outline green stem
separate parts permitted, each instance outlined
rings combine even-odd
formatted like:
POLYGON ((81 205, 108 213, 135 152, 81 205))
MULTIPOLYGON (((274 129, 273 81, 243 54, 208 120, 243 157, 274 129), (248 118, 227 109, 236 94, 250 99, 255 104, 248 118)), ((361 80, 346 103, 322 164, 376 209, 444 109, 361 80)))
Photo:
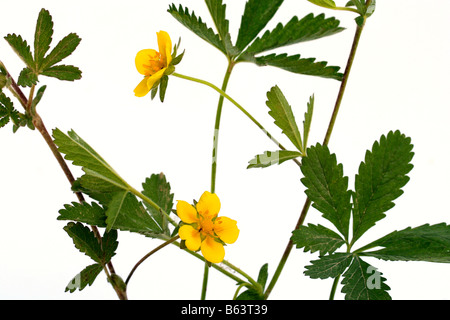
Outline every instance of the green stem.
MULTIPOLYGON (((335 105, 327 131, 324 140, 323 145, 328 145, 334 126, 342 101, 351 69, 356 53, 359 42, 365 22, 365 19, 364 22, 361 26, 357 24, 357 27, 354 38, 352 46, 347 63, 335 105)), ((264 295, 265 299, 267 299, 276 283, 293 248, 293 243, 291 239, 290 239, 282 256, 272 279, 268 286, 264 295)), ((307 198, 303 207, 300 217, 294 230, 299 228, 303 223, 306 217, 306 215, 311 204, 311 201, 307 198)))
POLYGON ((334 300, 335 293, 337 288, 338 282, 339 284, 340 276, 342 275, 338 275, 334 280, 333 283, 329 298, 329 300, 334 300))
MULTIPOLYGON (((215 193, 216 176, 217 166, 217 160, 218 142, 222 109, 224 100, 224 96, 220 95, 217 109, 215 123, 214 127, 213 146, 212 154, 211 177, 211 193, 215 193)), ((205 300, 209 273, 209 266, 207 261, 205 260, 204 274, 202 287, 201 300, 205 300)), ((221 91, 225 92, 229 81, 234 64, 230 58, 229 60, 228 66, 223 81, 221 91)))
POLYGON ((205 300, 206 298, 207 285, 208 283, 209 271, 210 267, 208 263, 205 258, 204 271, 203 282, 202 287, 201 300, 205 300))
MULTIPOLYGON (((216 179, 217 163, 218 141, 219 135, 220 125, 222 110, 224 100, 224 96, 221 94, 219 98, 216 114, 214 129, 213 148, 212 155, 211 178, 211 193, 215 193, 215 185, 216 179)), ((223 81, 221 91, 225 92, 229 81, 234 64, 230 59, 228 65, 223 81)))
POLYGON ((178 235, 174 237, 161 244, 161 245, 151 251, 138 261, 131 271, 130 272, 125 282, 125 284, 129 285, 128 284, 128 283, 135 271, 139 266, 141 264, 148 258, 152 255, 168 245, 174 242, 178 239, 179 239, 179 236, 178 235))
POLYGON ((229 262, 225 260, 223 260, 222 263, 223 264, 227 266, 243 276, 256 288, 260 285, 251 277, 246 273, 240 269, 229 262))
MULTIPOLYGON (((258 128, 262 130, 267 137, 271 140, 282 150, 286 150, 286 148, 277 141, 260 123, 237 102, 222 90, 213 84, 207 81, 187 76, 173 72, 171 75, 177 77, 187 80, 199 83, 207 86, 213 89, 233 104, 251 120, 258 128)), ((292 159, 297 163, 300 167, 300 164, 297 159, 292 159)))

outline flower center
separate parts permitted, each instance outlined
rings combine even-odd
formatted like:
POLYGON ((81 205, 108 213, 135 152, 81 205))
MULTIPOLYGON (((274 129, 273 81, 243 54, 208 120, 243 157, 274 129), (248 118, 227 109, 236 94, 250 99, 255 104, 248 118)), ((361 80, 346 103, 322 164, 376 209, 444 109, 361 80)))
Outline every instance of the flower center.
POLYGON ((214 236, 214 224, 211 217, 207 215, 203 216, 201 216, 200 221, 200 229, 201 233, 205 236, 207 235, 212 236, 214 236))
POLYGON ((152 75, 154 74, 163 68, 164 68, 165 64, 159 52, 154 52, 156 53, 150 54, 148 56, 148 62, 142 66, 147 69, 148 75, 152 75))

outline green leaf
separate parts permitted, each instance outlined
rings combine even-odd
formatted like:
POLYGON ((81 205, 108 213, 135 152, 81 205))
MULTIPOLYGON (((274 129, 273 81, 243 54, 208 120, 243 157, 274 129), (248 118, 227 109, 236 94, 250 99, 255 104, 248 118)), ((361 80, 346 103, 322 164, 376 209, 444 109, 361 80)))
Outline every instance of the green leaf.
POLYGON ((311 13, 300 20, 295 16, 284 26, 280 23, 271 31, 266 31, 262 37, 258 38, 250 45, 242 56, 242 60, 248 55, 254 57, 255 54, 282 47, 302 42, 314 40, 341 32, 345 28, 339 27, 340 21, 334 18, 335 17, 325 19, 325 15, 322 14, 315 16, 311 13))
POLYGON ((299 130, 296 123, 291 107, 288 103, 285 97, 281 91, 278 86, 274 86, 267 94, 267 99, 266 104, 270 109, 269 113, 275 121, 275 123, 282 131, 291 141, 298 150, 303 153, 302 146, 302 141, 299 130))
POLYGON ((411 139, 402 134, 398 131, 394 132, 390 131, 387 136, 383 136, 373 144, 372 151, 367 151, 365 157, 365 161, 361 163, 358 173, 355 178, 355 191, 353 195, 353 201, 354 205, 353 214, 353 243, 359 238, 378 221, 385 217, 384 213, 394 206, 393 201, 403 193, 401 189, 409 180, 408 174, 414 166, 410 162, 413 157, 411 139))
POLYGON ((43 71, 47 70, 50 67, 61 61, 65 58, 72 54, 79 44, 81 40, 78 35, 74 33, 70 33, 70 34, 63 38, 51 52, 47 55, 42 63, 40 70, 43 71))
POLYGON ((163 102, 164 102, 165 95, 168 84, 168 79, 169 79, 167 75, 163 75, 160 81, 160 86, 159 84, 160 92, 160 101, 163 102))
POLYGON ((307 105, 307 111, 304 115, 303 128, 303 150, 306 150, 308 146, 308 142, 309 134, 310 129, 312 120, 314 105, 314 96, 315 95, 311 96, 308 104, 307 105))
POLYGON ((36 85, 38 81, 38 78, 35 72, 30 69, 31 68, 25 67, 21 72, 18 79, 17 83, 19 86, 26 87, 31 87, 32 85, 36 85))
POLYGON ((12 34, 8 34, 5 38, 5 39, 10 45, 19 57, 23 60, 27 67, 31 68, 32 70, 34 67, 34 62, 31 51, 30 47, 24 39, 19 35, 12 34))
POLYGON ((410 227, 400 231, 395 231, 371 243, 366 247, 383 247, 385 248, 369 252, 361 252, 360 255, 375 257, 379 259, 399 261, 423 261, 443 263, 450 263, 450 226, 443 223, 439 224, 433 225, 426 224, 415 228, 410 227))
MULTIPOLYGON (((170 192, 171 190, 170 184, 168 183, 164 174, 160 173, 161 174, 152 174, 151 177, 146 179, 142 185, 143 189, 142 194, 143 194, 151 199, 166 213, 170 213, 173 207, 173 202, 174 194, 170 192)), ((146 205, 148 210, 153 218, 156 222, 166 234, 169 234, 168 226, 168 222, 165 214, 162 212, 149 205, 146 205)))
POLYGON ((88 266, 84 269, 72 279, 66 287, 65 292, 70 291, 68 292, 72 293, 76 290, 83 290, 87 285, 91 286, 92 284, 103 269, 102 265, 100 264, 94 264, 89 266, 88 266))
POLYGON ((335 66, 327 66, 327 62, 315 62, 315 58, 302 58, 298 55, 289 56, 286 54, 282 54, 278 55, 274 54, 272 54, 265 56, 257 57, 251 60, 246 61, 252 62, 259 66, 271 66, 280 68, 294 73, 315 76, 326 78, 329 78, 341 81, 343 76, 342 74, 338 72, 340 68, 335 66))
POLYGON ((92 204, 84 203, 81 204, 76 202, 72 202, 72 204, 68 204, 64 205, 64 209, 60 209, 57 220, 69 220, 79 222, 86 223, 90 225, 94 225, 100 227, 106 227, 106 219, 105 210, 95 202, 92 202, 92 204))
POLYGON ((329 229, 321 225, 308 224, 308 226, 301 226, 296 230, 293 231, 292 242, 296 244, 297 248, 304 248, 304 252, 311 251, 311 253, 319 251, 321 256, 322 256, 328 253, 332 253, 339 248, 346 242, 342 239, 340 235, 329 229))
POLYGON ((36 26, 34 42, 34 59, 36 67, 35 70, 40 70, 45 55, 50 48, 50 44, 52 40, 53 30, 53 23, 52 18, 48 10, 42 9, 39 14, 36 26))
POLYGON ((81 79, 81 74, 82 74, 81 70, 74 66, 70 65, 58 65, 45 69, 41 74, 43 75, 56 78, 60 80, 72 81, 81 79))
POLYGON ((102 238, 102 248, 103 254, 102 258, 103 260, 103 264, 105 265, 110 262, 111 259, 114 255, 119 243, 117 242, 118 234, 117 230, 112 230, 110 231, 105 231, 105 232, 102 238))
POLYGON ((122 191, 115 194, 110 202, 106 213, 107 217, 106 224, 107 222, 107 230, 116 229, 138 233, 150 237, 157 237, 164 232, 162 229, 148 213, 145 209, 142 203, 138 201, 134 195, 126 191, 122 191))
MULTIPOLYGON (((102 187, 109 187, 113 186, 112 190, 117 189, 128 190, 129 186, 107 162, 90 146, 72 130, 67 135, 58 129, 53 130, 54 141, 61 153, 65 154, 65 159, 73 161, 73 164, 79 166, 83 167, 83 171, 89 176, 95 178, 95 182, 101 184, 103 183, 102 187)), ((92 182, 92 179, 87 178, 89 180, 92 182)))
POLYGON ((31 107, 31 113, 34 114, 36 113, 36 107, 38 103, 39 103, 43 96, 46 89, 46 85, 40 87, 37 92, 32 102, 31 107))
POLYGON ((318 278, 323 279, 330 278, 335 278, 344 272, 350 264, 352 262, 353 256, 351 253, 335 253, 325 256, 321 256, 320 259, 311 261, 312 265, 309 265, 304 268, 308 269, 303 273, 313 279, 317 279, 318 278))
POLYGON ((249 0, 246 4, 243 16, 242 17, 238 35, 236 43, 236 47, 241 51, 252 41, 267 24, 272 18, 277 11, 281 4, 282 4, 283 0, 269 0, 265 1, 255 0, 249 0))
POLYGON ((343 175, 343 168, 342 164, 337 164, 336 154, 331 154, 327 146, 316 144, 316 146, 310 147, 307 151, 307 156, 302 158, 301 170, 304 176, 301 181, 307 188, 305 192, 309 198, 313 203, 313 207, 320 211, 326 219, 333 223, 347 241, 348 238, 351 207, 351 191, 348 190, 348 178, 343 175))
POLYGON ((212 18, 214 22, 220 38, 227 54, 227 56, 232 56, 238 53, 238 52, 234 47, 231 42, 231 38, 229 32, 229 22, 226 18, 226 5, 222 3, 222 0, 205 0, 207 6, 212 18))
POLYGON ((89 228, 80 223, 69 222, 64 228, 64 229, 72 239, 76 248, 91 258, 96 262, 104 265, 103 260, 103 254, 101 246, 94 234, 89 228))
POLYGON ((218 35, 210 28, 204 23, 200 17, 197 18, 194 13, 195 12, 190 13, 188 8, 184 9, 180 4, 178 8, 173 4, 169 6, 168 12, 178 21, 187 28, 193 32, 201 38, 209 43, 214 46, 225 54, 227 54, 226 50, 223 43, 218 35))
POLYGON ((348 269, 344 274, 342 282, 343 285, 342 292, 346 294, 345 297, 346 300, 390 300, 392 299, 387 291, 391 289, 385 283, 386 279, 382 277, 382 273, 372 266, 362 260, 356 255, 348 269))
POLYGON ((243 292, 237 297, 236 296, 236 300, 264 300, 264 290, 268 277, 268 264, 266 263, 261 267, 259 272, 257 281, 258 285, 258 287, 251 287, 247 290, 243 292))
POLYGON ((248 164, 247 169, 252 168, 263 168, 268 167, 274 164, 280 164, 288 160, 294 159, 303 156, 300 152, 295 151, 281 150, 275 151, 265 151, 264 154, 256 155, 253 159, 249 161, 249 166, 248 164))
POLYGON ((3 92, 0 92, 0 128, 6 126, 9 122, 11 119, 14 124, 18 126, 20 121, 20 113, 14 108, 13 103, 10 98, 6 96, 3 92))
POLYGON ((268 277, 268 263, 265 263, 260 269, 257 281, 261 286, 262 287, 262 291, 264 291, 265 287, 268 277))

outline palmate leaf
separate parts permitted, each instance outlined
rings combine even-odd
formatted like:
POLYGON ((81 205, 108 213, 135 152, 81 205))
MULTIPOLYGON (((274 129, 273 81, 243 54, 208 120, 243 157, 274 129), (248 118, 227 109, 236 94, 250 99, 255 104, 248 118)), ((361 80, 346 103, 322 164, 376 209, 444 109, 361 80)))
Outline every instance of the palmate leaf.
POLYGON ((327 62, 315 62, 316 58, 303 58, 299 55, 288 56, 287 54, 282 54, 278 55, 274 54, 270 54, 270 55, 258 57, 250 60, 259 66, 271 66, 280 68, 294 73, 315 76, 326 78, 329 78, 341 81, 343 76, 344 75, 338 72, 340 68, 335 66, 327 66, 327 62))
POLYGON ((281 91, 278 86, 274 86, 267 94, 267 99, 266 104, 270 109, 269 113, 275 121, 275 123, 290 140, 299 151, 303 152, 302 145, 303 147, 301 136, 294 117, 291 107, 287 101, 285 97, 281 91))
POLYGON ((184 8, 180 4, 178 8, 173 4, 169 6, 168 12, 178 21, 187 28, 193 32, 201 38, 209 43, 221 51, 226 55, 226 50, 224 45, 219 35, 218 35, 210 28, 204 23, 200 17, 197 18, 194 12, 190 13, 188 8, 184 8))
POLYGON ((35 85, 38 81, 38 76, 43 75, 56 78, 60 80, 64 80, 73 81, 81 78, 81 71, 76 67, 68 65, 55 65, 65 58, 72 54, 79 44, 81 40, 75 33, 71 33, 62 39, 50 53, 46 55, 50 48, 53 32, 53 22, 49 11, 42 9, 39 14, 35 30, 34 49, 34 58, 31 52, 30 47, 22 37, 14 34, 8 34, 5 38, 14 50, 27 66, 21 72, 18 80, 18 84, 25 87, 35 85))
POLYGON ((308 226, 301 226, 296 230, 293 231, 293 235, 291 238, 293 242, 297 248, 304 248, 304 252, 310 251, 311 253, 319 251, 321 256, 322 256, 328 253, 332 253, 343 245, 345 242, 340 235, 329 229, 321 225, 308 224, 308 226))
POLYGON ((283 0, 269 0, 265 1, 255 0, 249 0, 246 4, 243 16, 242 17, 238 35, 236 43, 236 47, 241 51, 244 50, 247 45, 252 41, 267 24, 272 18, 277 11, 280 6, 283 2, 283 0))
POLYGON ((309 265, 304 268, 308 269, 303 273, 313 279, 318 279, 335 278, 344 272, 350 264, 352 262, 353 256, 351 253, 332 253, 332 254, 320 257, 320 259, 311 261, 312 265, 309 265))
POLYGON ((382 273, 377 271, 378 270, 364 261, 359 256, 355 256, 348 270, 344 273, 342 283, 343 285, 342 292, 346 294, 345 297, 346 300, 392 300, 388 292, 387 291, 391 289, 385 283, 386 279, 382 277, 382 273))
POLYGON ((443 263, 450 263, 450 226, 444 223, 433 225, 426 224, 415 228, 409 228, 399 231, 395 231, 365 246, 370 248, 377 247, 385 247, 375 251, 358 253, 361 255, 374 257, 385 260, 402 261, 423 261, 443 263))
POLYGON ((257 54, 270 50, 302 42, 314 40, 341 32, 345 28, 339 27, 340 21, 334 18, 334 17, 326 19, 324 13, 316 16, 312 13, 299 20, 295 15, 284 27, 280 22, 273 31, 266 31, 262 37, 256 39, 245 51, 241 57, 245 60, 247 56, 248 61, 257 54))
POLYGON ((327 146, 317 145, 307 149, 307 156, 302 158, 302 163, 301 170, 304 176, 301 181, 307 189, 305 191, 309 199, 313 202, 312 206, 321 212, 325 218, 334 224, 344 237, 344 239, 348 239, 350 215, 352 206, 350 201, 351 197, 351 192, 348 188, 348 178, 343 175, 343 168, 342 164, 337 164, 336 154, 331 154, 327 146))
POLYGON ((249 166, 248 164, 247 169, 252 168, 265 168, 275 164, 280 164, 288 160, 294 159, 302 156, 302 153, 296 151, 280 150, 275 151, 267 151, 262 154, 256 155, 253 159, 249 161, 249 166))
POLYGON ((355 178, 355 191, 353 195, 353 201, 354 205, 353 214, 353 243, 379 220, 385 217, 385 212, 394 206, 393 201, 403 193, 401 189, 409 180, 408 173, 412 170, 413 166, 410 162, 413 156, 411 139, 402 134, 398 131, 394 132, 390 131, 387 136, 383 136, 373 144, 372 150, 366 152, 365 161, 361 163, 358 173, 355 178))

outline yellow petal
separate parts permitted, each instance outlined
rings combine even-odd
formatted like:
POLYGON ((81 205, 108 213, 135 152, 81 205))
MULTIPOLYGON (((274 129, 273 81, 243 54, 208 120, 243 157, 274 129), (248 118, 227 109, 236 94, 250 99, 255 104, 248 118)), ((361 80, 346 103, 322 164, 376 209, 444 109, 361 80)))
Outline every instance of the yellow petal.
POLYGON ((163 76, 166 69, 167 68, 164 68, 162 69, 151 76, 148 77, 147 84, 148 90, 151 90, 153 86, 157 81, 161 79, 162 75, 163 76))
POLYGON ((135 96, 140 97, 142 97, 146 95, 150 90, 147 85, 148 77, 144 77, 144 78, 138 85, 134 90, 135 96))
POLYGON ((170 37, 168 33, 164 31, 157 32, 157 36, 159 51, 163 60, 166 64, 165 63, 165 67, 169 66, 172 60, 171 53, 172 47, 172 43, 170 37))
POLYGON ((185 240, 185 244, 188 249, 192 251, 196 251, 200 248, 202 241, 201 243, 201 239, 200 232, 196 229, 194 228, 190 225, 184 225, 182 226, 181 226, 178 233, 181 239, 185 240))
POLYGON ((179 200, 176 207, 178 216, 183 222, 188 223, 193 223, 198 222, 197 213, 196 209, 191 205, 185 201, 179 200))
POLYGON ((149 69, 144 66, 149 66, 149 61, 154 61, 159 59, 159 54, 156 50, 150 49, 145 49, 138 52, 135 59, 135 64, 138 72, 146 76, 150 75, 149 69))
POLYGON ((226 243, 230 243, 228 244, 234 243, 237 239, 239 235, 239 230, 237 226, 237 222, 234 220, 227 217, 220 217, 215 220, 214 225, 214 232, 218 235, 220 239, 226 243))
POLYGON ((200 215, 207 216, 215 217, 219 213, 221 204, 219 199, 217 195, 209 192, 205 191, 200 198, 196 206, 198 211, 200 215))
POLYGON ((215 241, 214 238, 207 236, 203 242, 201 244, 201 251, 203 255, 206 260, 212 263, 219 263, 223 261, 225 254, 225 250, 222 244, 215 241))

